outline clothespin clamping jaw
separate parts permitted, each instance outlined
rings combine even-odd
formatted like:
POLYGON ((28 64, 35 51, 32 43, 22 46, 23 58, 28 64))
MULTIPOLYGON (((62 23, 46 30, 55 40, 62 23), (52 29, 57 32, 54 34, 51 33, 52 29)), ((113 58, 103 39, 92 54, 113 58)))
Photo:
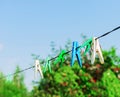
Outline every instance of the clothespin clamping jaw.
POLYGON ((62 65, 62 64, 65 60, 65 56, 63 55, 67 52, 64 50, 63 49, 57 58, 54 62, 54 64, 56 64, 60 62, 61 62, 60 65, 62 65))
POLYGON ((44 72, 48 71, 47 70, 47 68, 50 73, 51 71, 51 67, 49 58, 47 58, 44 68, 44 72))
POLYGON ((76 42, 73 42, 72 53, 72 54, 71 66, 73 66, 75 59, 75 55, 77 58, 77 60, 80 67, 82 67, 82 62, 80 54, 80 48, 76 48, 78 47, 78 42, 74 41, 76 42))
POLYGON ((95 36, 92 40, 92 44, 91 51, 92 52, 91 59, 91 64, 94 64, 95 60, 96 52, 98 55, 99 59, 102 65, 103 63, 104 65, 104 59, 102 53, 102 52, 98 39, 97 40, 95 36))
POLYGON ((35 79, 38 71, 41 76, 41 78, 43 78, 43 74, 42 71, 39 60, 35 60, 35 77, 34 75, 35 79))

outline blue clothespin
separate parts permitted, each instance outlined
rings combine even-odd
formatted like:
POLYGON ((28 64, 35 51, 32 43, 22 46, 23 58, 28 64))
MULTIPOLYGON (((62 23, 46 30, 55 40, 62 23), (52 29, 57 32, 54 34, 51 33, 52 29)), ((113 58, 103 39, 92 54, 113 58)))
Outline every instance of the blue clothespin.
POLYGON ((51 73, 51 67, 50 63, 49 58, 47 58, 44 68, 44 70, 42 71, 46 72, 48 68, 49 73, 50 71, 51 73))
POLYGON ((76 42, 73 42, 72 53, 72 54, 71 66, 73 66, 75 59, 75 55, 76 55, 79 66, 82 67, 82 62, 80 54, 80 48, 76 48, 78 47, 78 42, 74 41, 76 42))

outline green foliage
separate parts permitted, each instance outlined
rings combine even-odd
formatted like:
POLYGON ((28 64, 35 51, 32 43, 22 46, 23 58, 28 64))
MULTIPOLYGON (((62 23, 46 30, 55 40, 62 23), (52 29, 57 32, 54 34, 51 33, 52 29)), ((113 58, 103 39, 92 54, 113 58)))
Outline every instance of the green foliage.
POLYGON ((108 71, 104 72, 102 80, 102 84, 106 87, 107 94, 108 92, 108 97, 119 97, 120 95, 120 80, 118 79, 117 78, 115 74, 113 74, 115 73, 110 70, 106 70, 108 71))
MULTIPOLYGON (((97 56, 96 59, 94 66, 90 64, 90 60, 85 57, 87 56, 82 56, 83 63, 83 67, 81 69, 79 66, 77 62, 76 61, 73 67, 70 67, 70 63, 69 63, 71 56, 67 55, 67 58, 61 67, 61 62, 57 63, 56 65, 52 64, 52 72, 45 72, 44 75, 44 79, 41 80, 38 87, 34 87, 33 92, 32 90, 33 97, 119 97, 120 95, 119 90, 120 92, 120 70, 119 66, 120 62, 120 57, 116 55, 116 50, 113 48, 112 48, 108 51, 103 51, 103 54, 105 62, 104 64, 100 64, 99 59, 97 56)), ((54 49, 54 51, 58 51, 56 50, 54 49)))
POLYGON ((37 90, 37 93, 36 90, 34 90, 35 94, 34 93, 34 97, 64 97, 62 96, 67 97, 73 97, 77 95, 78 95, 78 97, 80 96, 79 95, 83 96, 83 95, 79 86, 77 82, 75 81, 78 80, 79 77, 77 76, 71 68, 69 65, 69 67, 67 66, 63 66, 63 68, 60 68, 56 71, 58 72, 53 71, 50 73, 46 73, 44 74, 45 78, 45 79, 42 80, 40 86, 39 85, 39 90, 42 90, 40 91, 37 90))
MULTIPOLYGON (((52 70, 50 73, 49 71, 43 72, 44 74, 44 79, 40 80, 38 86, 34 86, 32 91, 29 93, 24 83, 24 77, 23 75, 18 73, 20 70, 20 68, 18 66, 16 69, 15 74, 13 77, 13 79, 8 81, 1 72, 0 75, 0 85, 0 97, 120 97, 120 58, 116 53, 116 49, 114 48, 112 48, 108 51, 103 51, 103 54, 105 62, 104 64, 100 64, 99 59, 96 55, 95 65, 91 65, 90 60, 86 57, 90 55, 88 52, 87 56, 85 56, 83 53, 82 55, 83 67, 81 68, 79 67, 78 62, 75 62, 73 67, 70 67, 70 65, 71 55, 66 55, 64 61, 62 61, 63 64, 61 65, 61 56, 60 58, 55 65, 54 62, 55 60, 51 62, 51 66, 52 70)), ((52 50, 53 54, 50 55, 50 56, 59 54, 62 50, 60 47, 60 50, 56 50, 55 45, 52 41, 51 47, 52 45, 52 50)), ((71 47, 70 46, 70 41, 68 41, 69 44, 67 45, 66 43, 65 48, 65 50, 69 51, 71 47)), ((39 56, 33 55, 34 59, 40 59, 41 64, 42 63, 45 61, 39 58, 39 56)))
POLYGON ((13 76, 13 80, 8 80, 4 78, 3 74, 0 74, 1 79, 0 80, 0 97, 29 97, 31 96, 28 96, 28 92, 26 86, 25 88, 24 79, 23 75, 18 74, 17 72, 21 71, 19 70, 21 69, 17 66, 15 73, 17 73, 13 76))

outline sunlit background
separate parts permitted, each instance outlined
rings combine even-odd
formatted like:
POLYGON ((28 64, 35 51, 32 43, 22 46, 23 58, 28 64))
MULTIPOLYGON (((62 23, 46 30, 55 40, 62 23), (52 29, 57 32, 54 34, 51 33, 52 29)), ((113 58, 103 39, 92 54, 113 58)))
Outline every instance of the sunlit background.
MULTIPOLYGON (((71 41, 75 41, 77 40, 80 44, 82 41, 81 34, 83 34, 87 36, 87 38, 92 38, 90 37, 96 36, 96 37, 103 34, 108 31, 111 30, 116 27, 119 26, 120 22, 120 1, 110 0, 102 0, 98 1, 94 0, 90 1, 84 0, 59 0, 61 1, 55 0, 34 0, 36 1, 30 0, 0 0, 0 71, 4 73, 6 75, 10 74, 14 72, 17 65, 19 65, 21 69, 24 69, 33 65, 34 65, 34 61, 32 56, 30 55, 33 54, 40 55, 41 58, 46 58, 48 54, 50 54, 51 50, 49 49, 51 49, 50 45, 51 41, 54 41, 58 48, 61 46, 63 47, 67 40, 70 39, 71 41)), ((102 49, 108 49, 112 46, 116 47, 119 55, 120 53, 120 44, 119 40, 120 34, 120 30, 118 30, 105 37, 100 39, 100 44, 101 42, 102 49)), ((32 69, 25 72, 24 71, 25 77, 25 83, 30 90, 32 87, 32 81, 34 81, 34 70, 32 69)))

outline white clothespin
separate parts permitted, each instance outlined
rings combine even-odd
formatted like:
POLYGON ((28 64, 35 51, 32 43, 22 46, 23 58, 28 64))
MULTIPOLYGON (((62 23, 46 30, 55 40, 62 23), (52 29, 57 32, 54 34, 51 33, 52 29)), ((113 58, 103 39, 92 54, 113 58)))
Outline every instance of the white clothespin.
POLYGON ((91 60, 91 64, 94 64, 96 53, 98 54, 99 59, 102 65, 103 63, 104 65, 104 60, 101 49, 98 39, 97 40, 95 36, 92 40, 92 49, 91 47, 92 53, 91 60))
POLYGON ((34 75, 35 79, 38 71, 41 76, 41 78, 43 78, 43 74, 42 71, 39 60, 35 60, 35 77, 34 75))

